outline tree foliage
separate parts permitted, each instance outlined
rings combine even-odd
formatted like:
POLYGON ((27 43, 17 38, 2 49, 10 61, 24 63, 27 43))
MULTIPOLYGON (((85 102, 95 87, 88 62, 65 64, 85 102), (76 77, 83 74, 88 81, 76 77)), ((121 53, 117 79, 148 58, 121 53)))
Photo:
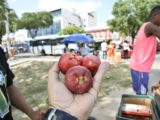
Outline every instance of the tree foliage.
POLYGON ((119 32, 122 35, 127 35, 132 36, 133 41, 134 39, 136 34, 139 28, 144 21, 147 21, 150 13, 151 8, 156 5, 160 4, 160 0, 117 0, 114 5, 112 11, 113 19, 108 20, 107 23, 108 25, 110 30, 119 32))
POLYGON ((2 37, 5 33, 5 20, 4 22, 5 18, 5 11, 8 6, 7 5, 7 1, 5 0, 0 0, 0 44, 1 42, 2 37))
POLYGON ((40 11, 42 12, 37 12, 23 13, 21 18, 18 21, 18 28, 21 29, 27 29, 29 32, 32 38, 33 38, 37 35, 37 31, 42 28, 46 28, 53 24, 53 19, 52 15, 48 12, 44 11, 40 11))
POLYGON ((66 27, 59 32, 60 35, 65 35, 79 33, 85 33, 84 29, 80 27, 76 26, 68 26, 66 27))
POLYGON ((9 21, 9 28, 10 32, 15 32, 17 29, 17 25, 18 17, 14 10, 13 10, 11 11, 10 11, 8 15, 9 21))
POLYGON ((8 15, 9 28, 10 32, 14 32, 16 29, 16 23, 18 18, 14 10, 13 10, 9 8, 6 0, 0 0, 0 42, 1 44, 1 40, 2 36, 6 33, 5 23, 6 25, 7 20, 7 16, 5 15, 8 15))

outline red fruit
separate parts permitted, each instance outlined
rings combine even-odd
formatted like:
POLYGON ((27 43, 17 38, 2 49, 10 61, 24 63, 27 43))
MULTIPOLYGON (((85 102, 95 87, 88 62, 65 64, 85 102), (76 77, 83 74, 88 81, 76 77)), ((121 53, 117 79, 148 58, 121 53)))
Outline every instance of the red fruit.
POLYGON ((66 73, 68 69, 74 66, 77 66, 82 64, 82 57, 72 53, 66 53, 61 56, 58 64, 61 72, 64 74, 66 73))
POLYGON ((87 68, 91 71, 93 77, 95 75, 99 67, 99 66, 101 63, 100 59, 96 56, 94 55, 88 55, 84 57, 82 61, 82 66, 86 67, 87 68))
POLYGON ((86 68, 82 66, 75 66, 71 68, 67 71, 67 72, 65 76, 65 84, 67 87, 71 92, 76 94, 81 93, 81 94, 84 93, 88 92, 88 90, 92 87, 93 81, 93 79, 90 71, 86 68))

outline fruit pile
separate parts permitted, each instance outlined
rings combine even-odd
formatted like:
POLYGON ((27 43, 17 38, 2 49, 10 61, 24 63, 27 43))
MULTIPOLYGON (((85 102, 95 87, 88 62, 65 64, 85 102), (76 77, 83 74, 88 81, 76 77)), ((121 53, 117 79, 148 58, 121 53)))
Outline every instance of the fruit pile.
POLYGON ((152 111, 150 107, 150 106, 135 104, 123 104, 121 108, 121 112, 124 117, 131 118, 136 118, 136 120, 138 119, 141 120, 147 120, 145 119, 149 120, 147 119, 152 118, 152 111))
POLYGON ((97 71, 101 62, 99 58, 96 56, 92 55, 88 55, 84 57, 80 56, 76 54, 70 53, 66 53, 61 56, 58 63, 60 70, 65 76, 65 84, 69 90, 73 93, 78 94, 82 94, 88 92, 89 90, 92 86, 93 82, 93 78, 97 71))

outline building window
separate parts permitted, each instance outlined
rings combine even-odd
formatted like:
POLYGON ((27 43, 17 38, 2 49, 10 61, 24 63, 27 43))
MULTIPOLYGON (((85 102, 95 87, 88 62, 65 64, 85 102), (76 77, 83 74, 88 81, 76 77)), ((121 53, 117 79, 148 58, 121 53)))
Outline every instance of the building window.
POLYGON ((58 34, 56 33, 60 32, 61 28, 61 23, 62 22, 58 21, 53 24, 53 29, 52 27, 53 31, 53 34, 58 34))

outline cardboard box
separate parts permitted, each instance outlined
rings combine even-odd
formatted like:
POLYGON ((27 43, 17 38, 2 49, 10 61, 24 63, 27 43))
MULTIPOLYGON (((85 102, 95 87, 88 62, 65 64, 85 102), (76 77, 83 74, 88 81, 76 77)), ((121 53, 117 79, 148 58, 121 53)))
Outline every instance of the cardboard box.
MULTIPOLYGON (((120 105, 118 109, 118 114, 117 112, 116 120, 160 120, 160 116, 159 115, 160 111, 156 108, 158 108, 153 96, 145 95, 138 95, 124 94, 123 96, 122 94, 120 105), (124 115, 121 110, 121 109, 123 105, 124 104, 128 104, 143 105, 149 107, 150 107, 150 108, 152 112, 152 116, 150 117, 138 117, 137 119, 135 118, 130 118, 132 117, 128 115, 129 116, 124 115)), ((133 117, 133 114, 132 116, 133 117)))

